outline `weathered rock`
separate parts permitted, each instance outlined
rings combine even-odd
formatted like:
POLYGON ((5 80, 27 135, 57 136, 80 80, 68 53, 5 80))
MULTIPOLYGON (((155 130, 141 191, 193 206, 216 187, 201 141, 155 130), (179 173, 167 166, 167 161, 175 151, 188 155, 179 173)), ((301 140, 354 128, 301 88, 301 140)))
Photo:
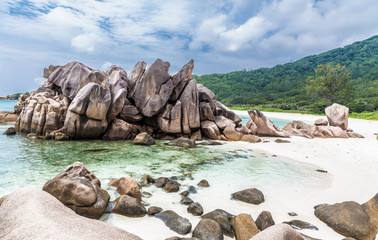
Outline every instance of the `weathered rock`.
POLYGON ((252 134, 252 131, 245 126, 246 125, 239 124, 235 129, 236 131, 244 135, 247 135, 252 134))
POLYGON ((328 125, 328 121, 326 119, 322 118, 318 119, 317 119, 314 124, 316 126, 327 126, 328 125))
POLYGON ((202 219, 195 228, 193 232, 192 236, 202 240, 222 240, 224 239, 220 225, 215 221, 210 219, 202 219))
POLYGON ((221 103, 217 101, 215 101, 216 111, 216 116, 223 116, 233 121, 235 125, 238 125, 242 120, 239 116, 235 114, 236 113, 230 110, 224 105, 221 103))
POLYGON ((195 237, 191 237, 185 238, 187 237, 181 237, 176 236, 168 238, 164 239, 166 240, 199 240, 201 239, 195 237))
POLYGON ((325 112, 330 126, 334 126, 339 127, 344 130, 345 130, 349 127, 348 126, 349 108, 346 107, 338 104, 336 103, 333 104, 325 109, 325 112))
POLYGON ((213 110, 211 108, 209 103, 207 102, 201 102, 199 106, 200 108, 200 117, 201 121, 209 120, 210 121, 215 121, 215 116, 214 118, 213 110))
POLYGON ((201 130, 196 130, 198 131, 193 132, 190 137, 190 139, 194 140, 195 141, 201 141, 203 139, 201 130))
POLYGON ((194 66, 194 61, 190 60, 187 64, 182 67, 179 71, 172 76, 173 85, 176 86, 171 95, 169 100, 172 101, 176 101, 180 96, 184 89, 188 83, 192 78, 192 74, 194 66))
POLYGON ((257 205, 265 201, 263 193, 259 190, 255 188, 249 188, 251 189, 246 189, 232 194, 232 197, 237 200, 257 205))
POLYGON ((0 123, 16 122, 16 121, 19 116, 20 115, 13 113, 15 112, 7 111, 0 111, 0 123))
POLYGON ((110 184, 108 185, 116 187, 117 192, 121 195, 128 195, 138 199, 141 200, 141 194, 140 189, 137 183, 134 179, 125 177, 122 177, 118 179, 114 179, 108 183, 110 184))
POLYGON ((215 221, 221 226, 222 232, 223 234, 232 238, 234 237, 234 233, 231 224, 231 219, 235 216, 225 211, 220 209, 217 209, 213 211, 206 214, 201 217, 204 219, 211 219, 215 221))
POLYGON ((222 143, 218 141, 214 140, 204 140, 198 143, 199 145, 210 146, 218 145, 222 145, 222 143))
POLYGON ((188 219, 182 217, 170 210, 167 210, 160 213, 156 214, 155 213, 155 217, 162 220, 171 230, 184 235, 190 232, 192 226, 188 219))
POLYGON ((179 101, 181 102, 182 114, 182 132, 185 134, 190 134, 190 133, 195 131, 200 128, 201 124, 200 122, 199 101, 197 85, 195 79, 191 79, 193 80, 190 80, 181 94, 179 101))
POLYGON ((55 198, 46 192, 32 188, 22 188, 17 190, 10 194, 0 207, 0 233, 2 239, 74 239, 78 240, 95 239, 120 239, 125 240, 140 239, 140 238, 121 229, 100 221, 85 218, 76 214, 70 209, 65 206, 55 198))
POLYGON ((7 129, 4 133, 6 135, 10 136, 11 135, 15 135, 16 133, 16 132, 15 128, 11 127, 7 129))
POLYGON ((315 125, 311 125, 307 124, 302 121, 294 121, 291 123, 289 123, 285 125, 282 129, 291 134, 292 135, 304 137, 309 138, 319 137, 323 137, 323 135, 322 134, 318 132, 317 128, 315 125))
POLYGON ((110 140, 120 140, 131 139, 132 137, 132 129, 128 123, 120 119, 114 119, 109 126, 105 133, 103 137, 103 139, 110 140))
POLYGON ((188 206, 187 211, 189 213, 190 213, 195 216, 201 216, 203 213, 203 208, 201 204, 197 202, 193 202, 195 203, 192 203, 188 206))
POLYGON ((252 135, 256 135, 257 133, 257 125, 252 121, 254 120, 250 119, 249 120, 246 124, 245 126, 250 130, 252 135))
POLYGON ((324 135, 325 138, 347 138, 349 137, 348 134, 339 127, 331 126, 317 126, 316 128, 320 133, 324 135))
POLYGON ((221 134, 217 126, 214 122, 208 121, 202 121, 201 124, 201 129, 204 136, 205 137, 209 139, 218 140, 220 140, 220 136, 221 134))
POLYGON ((189 195, 189 191, 187 190, 184 191, 179 194, 184 197, 187 197, 189 195))
POLYGON ((137 122, 141 122, 139 121, 143 120, 143 116, 135 106, 127 104, 128 105, 124 105, 120 113, 120 118, 125 121, 128 122, 134 123, 137 122))
POLYGON ((158 121, 158 125, 161 130, 165 133, 181 133, 182 131, 181 125, 182 117, 182 105, 180 101, 177 101, 175 105, 169 104, 166 105, 164 110, 160 116, 159 114, 158 121))
POLYGON ((368 201, 366 203, 362 204, 362 206, 367 214, 368 214, 373 225, 375 225, 376 229, 378 229, 378 192, 375 196, 368 201))
POLYGON ((262 142, 262 141, 258 136, 254 135, 244 135, 241 139, 241 141, 249 142, 251 143, 255 143, 262 142))
POLYGON ((155 140, 147 133, 145 132, 141 132, 143 133, 138 134, 133 141, 134 145, 144 145, 148 146, 153 145, 155 144, 155 140))
POLYGON ((146 67, 147 64, 143 61, 139 62, 138 62, 131 71, 128 78, 128 98, 132 98, 133 94, 134 95, 136 90, 135 85, 136 83, 140 81, 144 73, 145 73, 146 67))
POLYGON ((106 131, 108 126, 107 115, 111 102, 111 97, 110 90, 101 86, 101 85, 91 82, 81 88, 69 106, 67 114, 64 122, 64 126, 62 131, 72 138, 81 139, 91 139, 96 138, 106 131))
POLYGON ((29 133, 26 137, 31 140, 40 139, 40 138, 37 134, 33 133, 29 133))
POLYGON ((223 134, 227 137, 226 138, 232 141, 237 141, 241 140, 241 139, 243 136, 243 134, 239 132, 237 132, 233 126, 229 126, 227 127, 223 130, 223 134))
POLYGON ((201 187, 210 187, 210 185, 207 180, 203 179, 201 180, 200 181, 197 185, 201 187))
POLYGON ((292 220, 289 222, 282 222, 286 224, 287 224, 296 229, 300 230, 304 229, 319 230, 316 226, 310 223, 299 220, 292 220))
POLYGON ((262 231, 266 229, 271 226, 275 225, 275 223, 270 212, 268 211, 264 211, 260 213, 255 222, 259 230, 262 231))
POLYGON ((377 233, 376 227, 373 224, 369 215, 365 211, 363 207, 357 203, 352 201, 349 201, 341 203, 337 203, 333 205, 323 206, 317 207, 315 210, 315 214, 320 220, 324 222, 335 231, 347 237, 352 237, 358 239, 373 239, 377 233))
POLYGON ((164 62, 160 59, 157 59, 153 64, 148 67, 141 78, 135 83, 133 95, 131 96, 134 101, 137 108, 141 110, 142 115, 149 117, 155 116, 166 104, 175 87, 171 78, 168 72, 170 65, 168 62, 164 62))
POLYGON ((191 139, 183 137, 182 137, 175 139, 165 145, 173 146, 177 146, 187 148, 192 148, 196 147, 195 141, 191 139))
POLYGON ((180 188, 180 183, 176 182, 178 181, 171 180, 169 181, 164 185, 163 189, 168 192, 178 192, 180 188))
POLYGON ((231 120, 223 116, 215 116, 215 122, 219 129, 223 130, 224 129, 229 126, 233 126, 234 127, 236 126, 234 122, 231 120))
POLYGON ((113 212, 119 214, 124 215, 130 217, 142 217, 146 214, 146 210, 145 208, 139 199, 126 195, 121 195, 120 197, 115 200, 116 205, 113 209, 113 212))
POLYGON ((100 180, 80 162, 76 162, 68 167, 61 173, 43 185, 43 190, 49 193, 65 205, 73 210, 80 215, 91 218, 100 218, 105 210, 110 198, 109 194, 104 190, 100 188, 100 180))
POLYGON ((165 186, 165 185, 171 180, 165 177, 161 177, 157 179, 155 185, 156 187, 160 187, 161 188, 165 186))
POLYGON ((248 214, 243 213, 238 215, 237 215, 233 222, 233 226, 235 233, 236 239, 241 240, 249 240, 259 232, 259 230, 251 216, 248 214))
MULTIPOLYGON (((257 109, 252 109, 247 111, 250 117, 253 122, 257 127, 256 131, 256 135, 261 136, 283 137, 288 137, 281 129, 270 121, 262 112, 257 109)), ((251 133, 255 135, 254 130, 250 129, 253 132, 251 133)))
POLYGON ((197 84, 197 86, 199 97, 199 101, 202 102, 207 102, 213 105, 211 106, 213 110, 214 112, 215 110, 215 105, 212 103, 217 100, 214 93, 206 87, 201 84, 197 84))
POLYGON ((291 227, 286 224, 278 224, 268 228, 254 236, 251 240, 266 240, 270 239, 279 240, 304 240, 304 238, 296 231, 291 227))
POLYGON ((364 138, 364 136, 360 134, 353 132, 347 132, 345 133, 349 136, 347 137, 354 138, 364 138))
POLYGON ((150 175, 143 175, 141 179, 139 184, 143 187, 143 186, 147 186, 147 185, 155 183, 154 177, 153 179, 150 175))
POLYGON ((163 209, 159 207, 155 206, 152 206, 148 208, 147 214, 150 215, 154 215, 163 211, 163 209))
POLYGON ((181 204, 186 205, 190 205, 195 202, 190 198, 188 197, 183 197, 180 201, 181 204))
POLYGON ((6 198, 8 196, 6 195, 0 198, 0 207, 1 205, 6 198))

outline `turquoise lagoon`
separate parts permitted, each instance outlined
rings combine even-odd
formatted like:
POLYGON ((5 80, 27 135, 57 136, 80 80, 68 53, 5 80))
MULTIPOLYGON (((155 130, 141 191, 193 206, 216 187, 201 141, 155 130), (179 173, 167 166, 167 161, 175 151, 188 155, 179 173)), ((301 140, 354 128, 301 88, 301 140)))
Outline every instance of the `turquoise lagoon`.
MULTIPOLYGON (((194 201, 199 201, 203 206, 206 213, 217 208, 222 208, 234 214, 247 212, 256 217, 263 210, 272 210, 275 218, 281 221, 287 220, 287 212, 293 211, 297 205, 295 201, 304 202, 313 195, 316 189, 324 189, 328 187, 331 181, 331 176, 317 171, 317 166, 288 159, 265 152, 253 151, 253 144, 242 142, 233 142, 218 146, 201 146, 191 149, 187 149, 165 145, 165 141, 159 141, 153 146, 134 146, 131 141, 105 141, 101 140, 67 141, 30 140, 24 135, 7 136, 1 133, 14 124, 0 124, 0 197, 10 193, 18 188, 29 186, 41 189, 44 183, 62 171, 69 165, 77 161, 81 162, 99 178, 103 187, 110 193, 112 201, 119 196, 114 189, 108 186, 108 182, 112 178, 127 176, 138 179, 145 174, 149 174, 155 178, 177 176, 182 185, 180 191, 184 190, 190 185, 195 185, 202 179, 207 179, 212 187, 205 189, 198 188, 198 193, 190 196, 194 201), (248 204, 241 203, 230 199, 231 193, 250 187, 259 188, 265 195, 265 203, 252 207, 248 204), (187 177, 190 172, 192 178, 187 177), (276 206, 274 209, 268 206, 276 206)), ((105 214, 102 220, 136 234, 145 239, 153 239, 157 236, 161 239, 175 235, 160 220, 146 216, 141 219, 129 218, 115 214, 105 214), (149 227, 149 231, 144 230, 149 227)), ((142 198, 149 204, 176 211, 180 215, 190 219, 194 227, 199 219, 188 214, 185 206, 179 203, 181 197, 176 193, 166 193, 152 185, 141 189, 153 194, 151 198, 142 198)))

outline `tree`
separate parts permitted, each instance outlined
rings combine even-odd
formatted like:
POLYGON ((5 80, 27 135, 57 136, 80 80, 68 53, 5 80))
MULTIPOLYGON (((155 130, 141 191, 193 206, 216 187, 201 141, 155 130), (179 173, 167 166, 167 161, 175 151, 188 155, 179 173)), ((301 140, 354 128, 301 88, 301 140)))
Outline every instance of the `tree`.
POLYGON ((350 71, 344 66, 330 62, 330 63, 318 65, 315 71, 315 76, 309 76, 307 79, 306 91, 308 95, 317 95, 321 97, 326 99, 330 105, 336 101, 343 104, 350 102, 354 98, 354 94, 355 90, 350 83, 350 71))

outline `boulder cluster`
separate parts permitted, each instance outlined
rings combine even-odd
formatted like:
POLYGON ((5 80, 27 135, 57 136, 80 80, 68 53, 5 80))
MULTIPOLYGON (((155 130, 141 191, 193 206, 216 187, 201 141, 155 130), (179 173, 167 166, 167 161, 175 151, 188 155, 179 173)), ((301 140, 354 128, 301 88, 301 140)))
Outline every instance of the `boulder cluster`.
POLYGON ((346 107, 335 103, 325 109, 327 119, 322 118, 315 121, 313 125, 306 123, 302 121, 294 121, 284 126, 283 129, 287 134, 309 138, 363 138, 363 136, 357 133, 353 132, 353 130, 348 128, 348 123, 349 109, 346 107))
MULTIPOLYGON (((15 125, 16 131, 46 136, 47 139, 65 140, 70 139, 92 139, 99 138, 113 140, 134 139, 137 134, 144 132, 157 139, 174 139, 182 136, 196 140, 204 138, 219 140, 234 140, 257 141, 251 134, 264 134, 273 135, 268 131, 258 131, 260 122, 251 122, 246 126, 240 124, 241 118, 217 100, 214 93, 204 86, 196 83, 192 75, 194 64, 192 59, 176 73, 171 76, 168 72, 170 64, 158 59, 148 67, 145 62, 138 62, 128 76, 125 70, 117 66, 112 66, 105 72, 93 69, 78 62, 72 62, 62 66, 52 66, 44 70, 44 77, 48 79, 39 89, 31 93, 29 97, 21 96, 15 109, 19 116, 15 125)), ((257 112, 256 119, 262 117, 257 112)), ((265 118, 262 122, 269 121, 265 118)), ((272 127, 270 122, 267 127, 272 127)))

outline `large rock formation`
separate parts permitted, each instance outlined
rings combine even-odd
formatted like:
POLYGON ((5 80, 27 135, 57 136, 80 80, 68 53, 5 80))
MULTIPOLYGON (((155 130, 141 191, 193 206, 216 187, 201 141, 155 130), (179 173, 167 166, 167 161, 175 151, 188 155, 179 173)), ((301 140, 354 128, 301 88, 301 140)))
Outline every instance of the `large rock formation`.
POLYGON ((253 135, 254 134, 260 136, 282 137, 288 137, 288 134, 284 133, 280 128, 269 120, 262 112, 257 109, 252 109, 248 111, 248 113, 251 119, 250 120, 246 125, 246 127, 250 129, 253 135))
POLYGON ((77 162, 65 168, 67 169, 59 174, 57 176, 45 183, 43 190, 49 193, 65 205, 73 210, 78 214, 87 217, 97 219, 101 217, 105 210, 110 198, 109 194, 105 190, 101 189, 101 184, 98 178, 81 163, 77 162))
POLYGON ((237 130, 246 128, 237 128, 241 120, 235 113, 216 100, 214 93, 202 85, 196 83, 192 76, 194 66, 193 59, 176 73, 171 76, 168 72, 170 64, 159 59, 148 67, 145 62, 138 62, 128 76, 124 70, 117 66, 112 66, 105 72, 93 69, 77 62, 72 62, 62 66, 51 66, 44 71, 44 77, 48 79, 39 89, 31 93, 29 97, 23 96, 16 107, 20 114, 15 127, 18 132, 33 133, 46 136, 50 139, 87 139, 100 138, 112 140, 132 139, 141 132, 146 132, 154 138, 176 138, 182 136, 189 137, 198 140, 203 136, 211 139, 221 139, 239 140, 245 133, 241 133, 237 130), (227 131, 222 135, 225 128, 224 123, 227 123, 227 131))
POLYGON ((335 103, 325 109, 325 112, 330 126, 334 126, 339 127, 344 130, 345 130, 349 127, 348 126, 349 108, 346 107, 342 105, 335 103))
POLYGON ((59 240, 70 239, 80 240, 93 239, 111 239, 134 240, 139 240, 140 238, 123 230, 100 221, 85 218, 76 214, 70 209, 66 207, 54 197, 43 191, 32 188, 19 189, 8 195, 0 207, 0 238, 5 240, 18 239, 32 240, 33 239, 55 239, 59 240))

